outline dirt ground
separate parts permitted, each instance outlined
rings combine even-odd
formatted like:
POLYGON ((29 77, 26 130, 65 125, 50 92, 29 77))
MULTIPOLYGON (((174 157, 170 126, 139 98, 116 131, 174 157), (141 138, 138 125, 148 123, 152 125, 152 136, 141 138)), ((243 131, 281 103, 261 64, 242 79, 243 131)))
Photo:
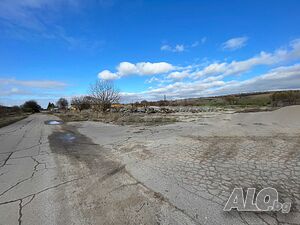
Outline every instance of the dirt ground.
POLYGON ((189 114, 176 114, 177 119, 181 122, 159 126, 124 126, 95 122, 72 122, 68 124, 77 128, 79 132, 90 138, 111 153, 126 169, 131 176, 146 188, 160 194, 171 205, 179 209, 186 216, 196 223, 203 224, 299 224, 300 216, 300 106, 291 106, 270 112, 244 113, 220 112, 189 114), (251 213, 223 212, 223 208, 234 187, 248 188, 253 187, 260 189, 266 187, 273 187, 278 190, 280 200, 292 202, 292 210, 289 214, 277 213, 251 213))

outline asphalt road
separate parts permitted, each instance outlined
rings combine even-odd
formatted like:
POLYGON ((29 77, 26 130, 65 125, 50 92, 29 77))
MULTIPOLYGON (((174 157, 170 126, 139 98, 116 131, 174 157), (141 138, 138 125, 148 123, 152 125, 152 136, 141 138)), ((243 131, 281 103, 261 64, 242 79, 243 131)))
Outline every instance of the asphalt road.
POLYGON ((48 136, 52 131, 51 127, 45 126, 44 121, 51 118, 45 115, 33 115, 23 120, 6 127, 0 129, 0 218, 0 224, 55 224, 61 212, 65 210, 60 202, 59 195, 64 196, 61 187, 81 178, 79 177, 72 177, 64 178, 58 176, 57 164, 54 156, 49 147, 48 136))
POLYGON ((247 225, 300 224, 299 202, 300 160, 299 145, 300 107, 288 107, 272 112, 241 114, 215 113, 204 115, 188 115, 188 121, 161 126, 121 126, 89 121, 50 125, 44 122, 59 119, 53 116, 44 114, 35 114, 14 124, 0 129, 0 225, 33 225, 106 224, 172 224, 247 225), (229 196, 233 187, 277 187, 281 201, 292 201, 291 213, 271 212, 264 213, 238 212, 224 212, 223 207, 229 196))
POLYGON ((136 179, 148 188, 161 194, 165 200, 174 205, 191 218, 198 224, 221 225, 246 225, 253 224, 257 225, 300 224, 300 137, 300 106, 292 106, 269 112, 241 113, 214 112, 194 114, 174 114, 181 122, 160 126, 120 126, 89 121, 69 123, 77 127, 79 132, 91 138, 96 143, 100 144, 105 148, 110 149, 126 165, 126 169, 136 179), (234 187, 243 188, 254 188, 258 190, 268 187, 272 187, 278 190, 280 202, 291 202, 291 209, 290 213, 274 212, 238 212, 234 210, 225 213, 223 209, 234 187))
POLYGON ((126 171, 125 167, 112 156, 108 150, 93 142, 88 138, 77 132, 74 127, 66 125, 48 125, 44 122, 58 118, 44 114, 35 114, 25 119, 6 127, 0 129, 0 225, 29 224, 29 225, 48 224, 125 224, 194 224, 194 221, 178 209, 167 202, 157 193, 149 190, 126 171))

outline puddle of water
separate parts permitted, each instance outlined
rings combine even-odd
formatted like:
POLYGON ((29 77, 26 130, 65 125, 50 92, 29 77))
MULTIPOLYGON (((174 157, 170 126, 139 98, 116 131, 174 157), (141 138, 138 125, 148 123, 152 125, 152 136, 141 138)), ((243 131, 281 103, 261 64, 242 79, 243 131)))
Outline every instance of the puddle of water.
POLYGON ((64 141, 69 142, 71 142, 76 139, 75 135, 74 135, 71 133, 66 133, 62 134, 58 137, 64 141))
POLYGON ((63 124, 63 121, 59 120, 48 120, 50 121, 45 121, 45 124, 50 125, 58 125, 63 124))

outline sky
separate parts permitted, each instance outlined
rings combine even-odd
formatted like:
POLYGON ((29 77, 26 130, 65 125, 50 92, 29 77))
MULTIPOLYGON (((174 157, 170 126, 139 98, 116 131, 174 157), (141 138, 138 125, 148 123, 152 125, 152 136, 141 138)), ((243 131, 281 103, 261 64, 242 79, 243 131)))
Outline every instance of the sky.
POLYGON ((189 0, 185 1, 177 0, 57 0, 0 0, 0 105, 19 105, 32 98, 45 108, 49 101, 54 102, 61 97, 68 98, 89 94, 90 85, 98 79, 113 81, 116 88, 120 90, 122 102, 132 102, 144 100, 161 100, 166 95, 167 99, 172 99, 211 96, 247 92, 295 89, 300 89, 300 1, 296 0, 189 0))

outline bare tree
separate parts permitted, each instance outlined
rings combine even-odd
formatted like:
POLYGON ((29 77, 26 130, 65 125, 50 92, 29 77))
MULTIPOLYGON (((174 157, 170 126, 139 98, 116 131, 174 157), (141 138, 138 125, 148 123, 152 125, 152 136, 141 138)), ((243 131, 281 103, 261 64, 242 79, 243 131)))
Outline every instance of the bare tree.
POLYGON ((63 98, 61 98, 56 102, 58 103, 56 103, 59 109, 64 109, 65 111, 68 107, 68 103, 67 99, 63 98))
POLYGON ((98 80, 93 84, 91 86, 90 91, 91 99, 96 110, 99 111, 105 112, 110 108, 113 103, 117 103, 120 99, 120 95, 118 90, 114 87, 114 85, 112 81, 98 80))
POLYGON ((85 109, 89 109, 90 107, 90 102, 87 96, 83 97, 73 97, 71 101, 71 105, 75 108, 80 111, 85 109))

